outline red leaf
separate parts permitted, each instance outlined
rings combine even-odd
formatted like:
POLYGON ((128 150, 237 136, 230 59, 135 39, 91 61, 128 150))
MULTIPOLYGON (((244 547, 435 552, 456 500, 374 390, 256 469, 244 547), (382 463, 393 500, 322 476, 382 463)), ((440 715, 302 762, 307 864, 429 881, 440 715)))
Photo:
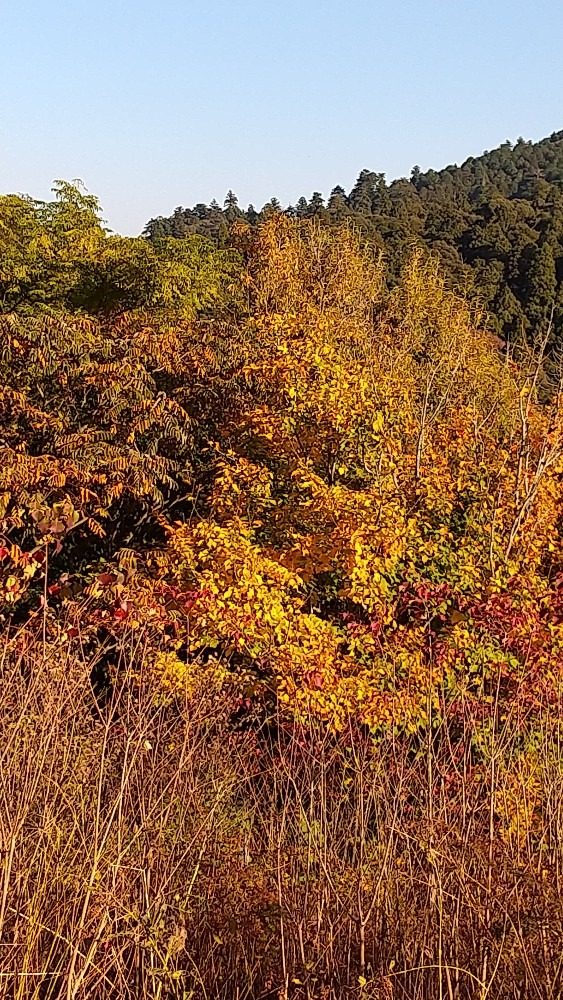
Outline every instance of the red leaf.
POLYGON ((324 684, 324 678, 320 673, 316 672, 308 672, 305 676, 308 686, 313 689, 319 689, 323 688, 324 684))

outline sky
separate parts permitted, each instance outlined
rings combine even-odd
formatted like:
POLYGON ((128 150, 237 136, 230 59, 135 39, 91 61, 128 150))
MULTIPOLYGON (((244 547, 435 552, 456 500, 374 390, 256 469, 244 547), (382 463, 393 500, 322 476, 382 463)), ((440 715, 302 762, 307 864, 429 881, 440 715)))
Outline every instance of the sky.
POLYGON ((136 236, 150 217, 169 214, 177 206, 223 198, 232 187, 244 208, 251 200, 258 208, 275 194, 284 205, 320 189, 326 196, 337 183, 349 190, 362 167, 384 172, 389 179, 409 175, 414 164, 437 169, 521 136, 536 140, 563 128, 563 0, 347 0, 133 0, 7 0, 2 6, 2 55, 0 61, 0 192, 21 192, 48 199, 53 180, 80 178, 101 201, 108 225, 117 232, 136 236))

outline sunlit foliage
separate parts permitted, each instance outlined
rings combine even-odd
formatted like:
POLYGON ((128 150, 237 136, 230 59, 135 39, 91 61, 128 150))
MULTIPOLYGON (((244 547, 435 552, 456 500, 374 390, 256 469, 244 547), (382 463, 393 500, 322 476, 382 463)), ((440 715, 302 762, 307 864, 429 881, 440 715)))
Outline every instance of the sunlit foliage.
MULTIPOLYGON (((314 221, 293 222, 278 213, 255 231, 236 221, 232 233, 233 250, 209 255, 207 279, 185 240, 163 260, 179 301, 143 294, 145 311, 132 310, 126 281, 111 280, 123 289, 122 311, 90 317, 66 308, 3 314, 3 461, 2 465, 3 591, 9 606, 41 586, 63 596, 84 591, 102 602, 94 617, 112 615, 106 600, 118 600, 118 622, 130 619, 162 634, 173 625, 175 643, 186 663, 199 662, 211 648, 236 683, 266 702, 274 697, 300 719, 312 711, 338 731, 351 716, 378 732, 387 727, 416 730, 465 698, 518 697, 528 708, 540 690, 549 699, 557 698, 561 661, 559 491, 563 442, 558 385, 546 387, 540 356, 519 366, 505 359, 473 308, 446 288, 435 263, 415 251, 390 294, 385 287, 382 254, 347 227, 335 233, 314 221), (220 303, 227 262, 233 272, 237 253, 243 265, 229 305, 220 303), (207 287, 187 313, 184 298, 192 274, 207 287), (215 317, 201 314, 215 300, 215 317)), ((89 196, 64 188, 58 193, 78 224, 86 212, 106 269, 120 260, 141 270, 135 294, 151 282, 153 249, 141 241, 114 241, 94 226, 95 208, 89 196)), ((106 270, 95 294, 106 295, 106 270)))
POLYGON ((78 187, 61 185, 51 206, 11 197, 0 199, 1 282, 0 339, 0 611, 4 633, 0 717, 7 734, 0 756, 0 929, 8 944, 0 956, 0 975, 21 977, 18 997, 37 1000, 36 979, 51 977, 40 996, 104 997, 269 996, 338 1000, 344 996, 496 998, 558 995, 560 981, 561 703, 563 673, 562 396, 550 319, 538 317, 537 347, 515 360, 470 301, 453 293, 435 260, 413 246, 390 291, 381 243, 348 223, 329 229, 317 219, 293 220, 271 207, 266 220, 251 228, 234 209, 221 251, 201 237, 125 240, 105 233, 96 202, 78 187))

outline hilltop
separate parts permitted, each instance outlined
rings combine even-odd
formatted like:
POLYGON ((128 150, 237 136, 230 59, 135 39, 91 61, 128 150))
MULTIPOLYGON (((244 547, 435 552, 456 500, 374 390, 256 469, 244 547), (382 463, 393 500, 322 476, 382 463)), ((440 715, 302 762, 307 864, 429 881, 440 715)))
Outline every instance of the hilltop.
MULTIPOLYGON (((495 149, 437 171, 413 168, 410 179, 402 178, 387 183, 384 174, 363 168, 350 192, 338 184, 326 199, 317 191, 282 210, 293 219, 315 218, 332 227, 348 220, 385 251, 389 279, 393 284, 414 244, 436 253, 451 286, 477 300, 487 312, 488 327, 511 343, 533 338, 554 310, 553 333, 559 340, 563 331, 563 130, 535 143, 520 138, 514 145, 508 140, 495 149)), ((242 210, 234 193, 229 190, 222 208, 217 201, 176 210, 169 216, 150 219, 143 232, 151 241, 166 236, 204 235, 222 247, 228 243, 230 226, 238 220, 255 225, 283 207, 275 197, 259 210, 252 205, 242 210)))

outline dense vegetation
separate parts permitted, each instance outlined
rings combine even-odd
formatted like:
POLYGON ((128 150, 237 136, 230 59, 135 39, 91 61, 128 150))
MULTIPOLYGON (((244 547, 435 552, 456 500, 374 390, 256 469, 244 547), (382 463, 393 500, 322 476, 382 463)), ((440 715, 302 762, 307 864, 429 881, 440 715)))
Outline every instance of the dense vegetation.
MULTIPOLYGON (((0 589, 4 637, 0 694, 0 984, 9 998, 377 998, 556 998, 561 992, 563 795, 561 707, 563 673, 562 386, 556 349, 557 287, 508 352, 470 294, 460 295, 429 248, 427 205, 418 241, 397 245, 361 212, 326 225, 324 218, 291 218, 272 207, 251 225, 236 212, 220 235, 151 229, 150 240, 107 235, 95 199, 73 185, 59 184, 52 204, 9 195, 0 199, 0 589)), ((559 246, 547 222, 533 228, 535 249, 559 246)), ((524 158, 562 149, 558 136, 536 148, 521 143, 524 158)), ((437 174, 429 201, 435 210, 444 177, 437 174)), ((520 200, 509 187, 502 195, 517 214, 520 200)))
MULTIPOLYGON (((563 334, 563 132, 557 132, 537 144, 521 139, 514 145, 507 141, 498 148, 441 171, 413 169, 410 180, 400 179, 387 183, 383 174, 363 169, 349 194, 336 185, 326 202, 318 191, 284 210, 291 219, 315 218, 327 225, 338 227, 348 220, 385 250, 389 278, 394 282, 415 245, 434 252, 439 258, 442 271, 452 286, 476 299, 488 312, 488 326, 510 344, 532 336, 540 323, 554 310, 553 334, 560 340, 563 334)), ((258 212, 252 205, 242 212, 235 196, 230 190, 221 209, 217 202, 188 209, 179 208, 169 217, 149 220, 145 231, 150 240, 165 235, 180 237, 195 233, 204 234, 221 246, 228 241, 229 226, 239 218, 254 226, 282 207, 275 197, 258 212)))

